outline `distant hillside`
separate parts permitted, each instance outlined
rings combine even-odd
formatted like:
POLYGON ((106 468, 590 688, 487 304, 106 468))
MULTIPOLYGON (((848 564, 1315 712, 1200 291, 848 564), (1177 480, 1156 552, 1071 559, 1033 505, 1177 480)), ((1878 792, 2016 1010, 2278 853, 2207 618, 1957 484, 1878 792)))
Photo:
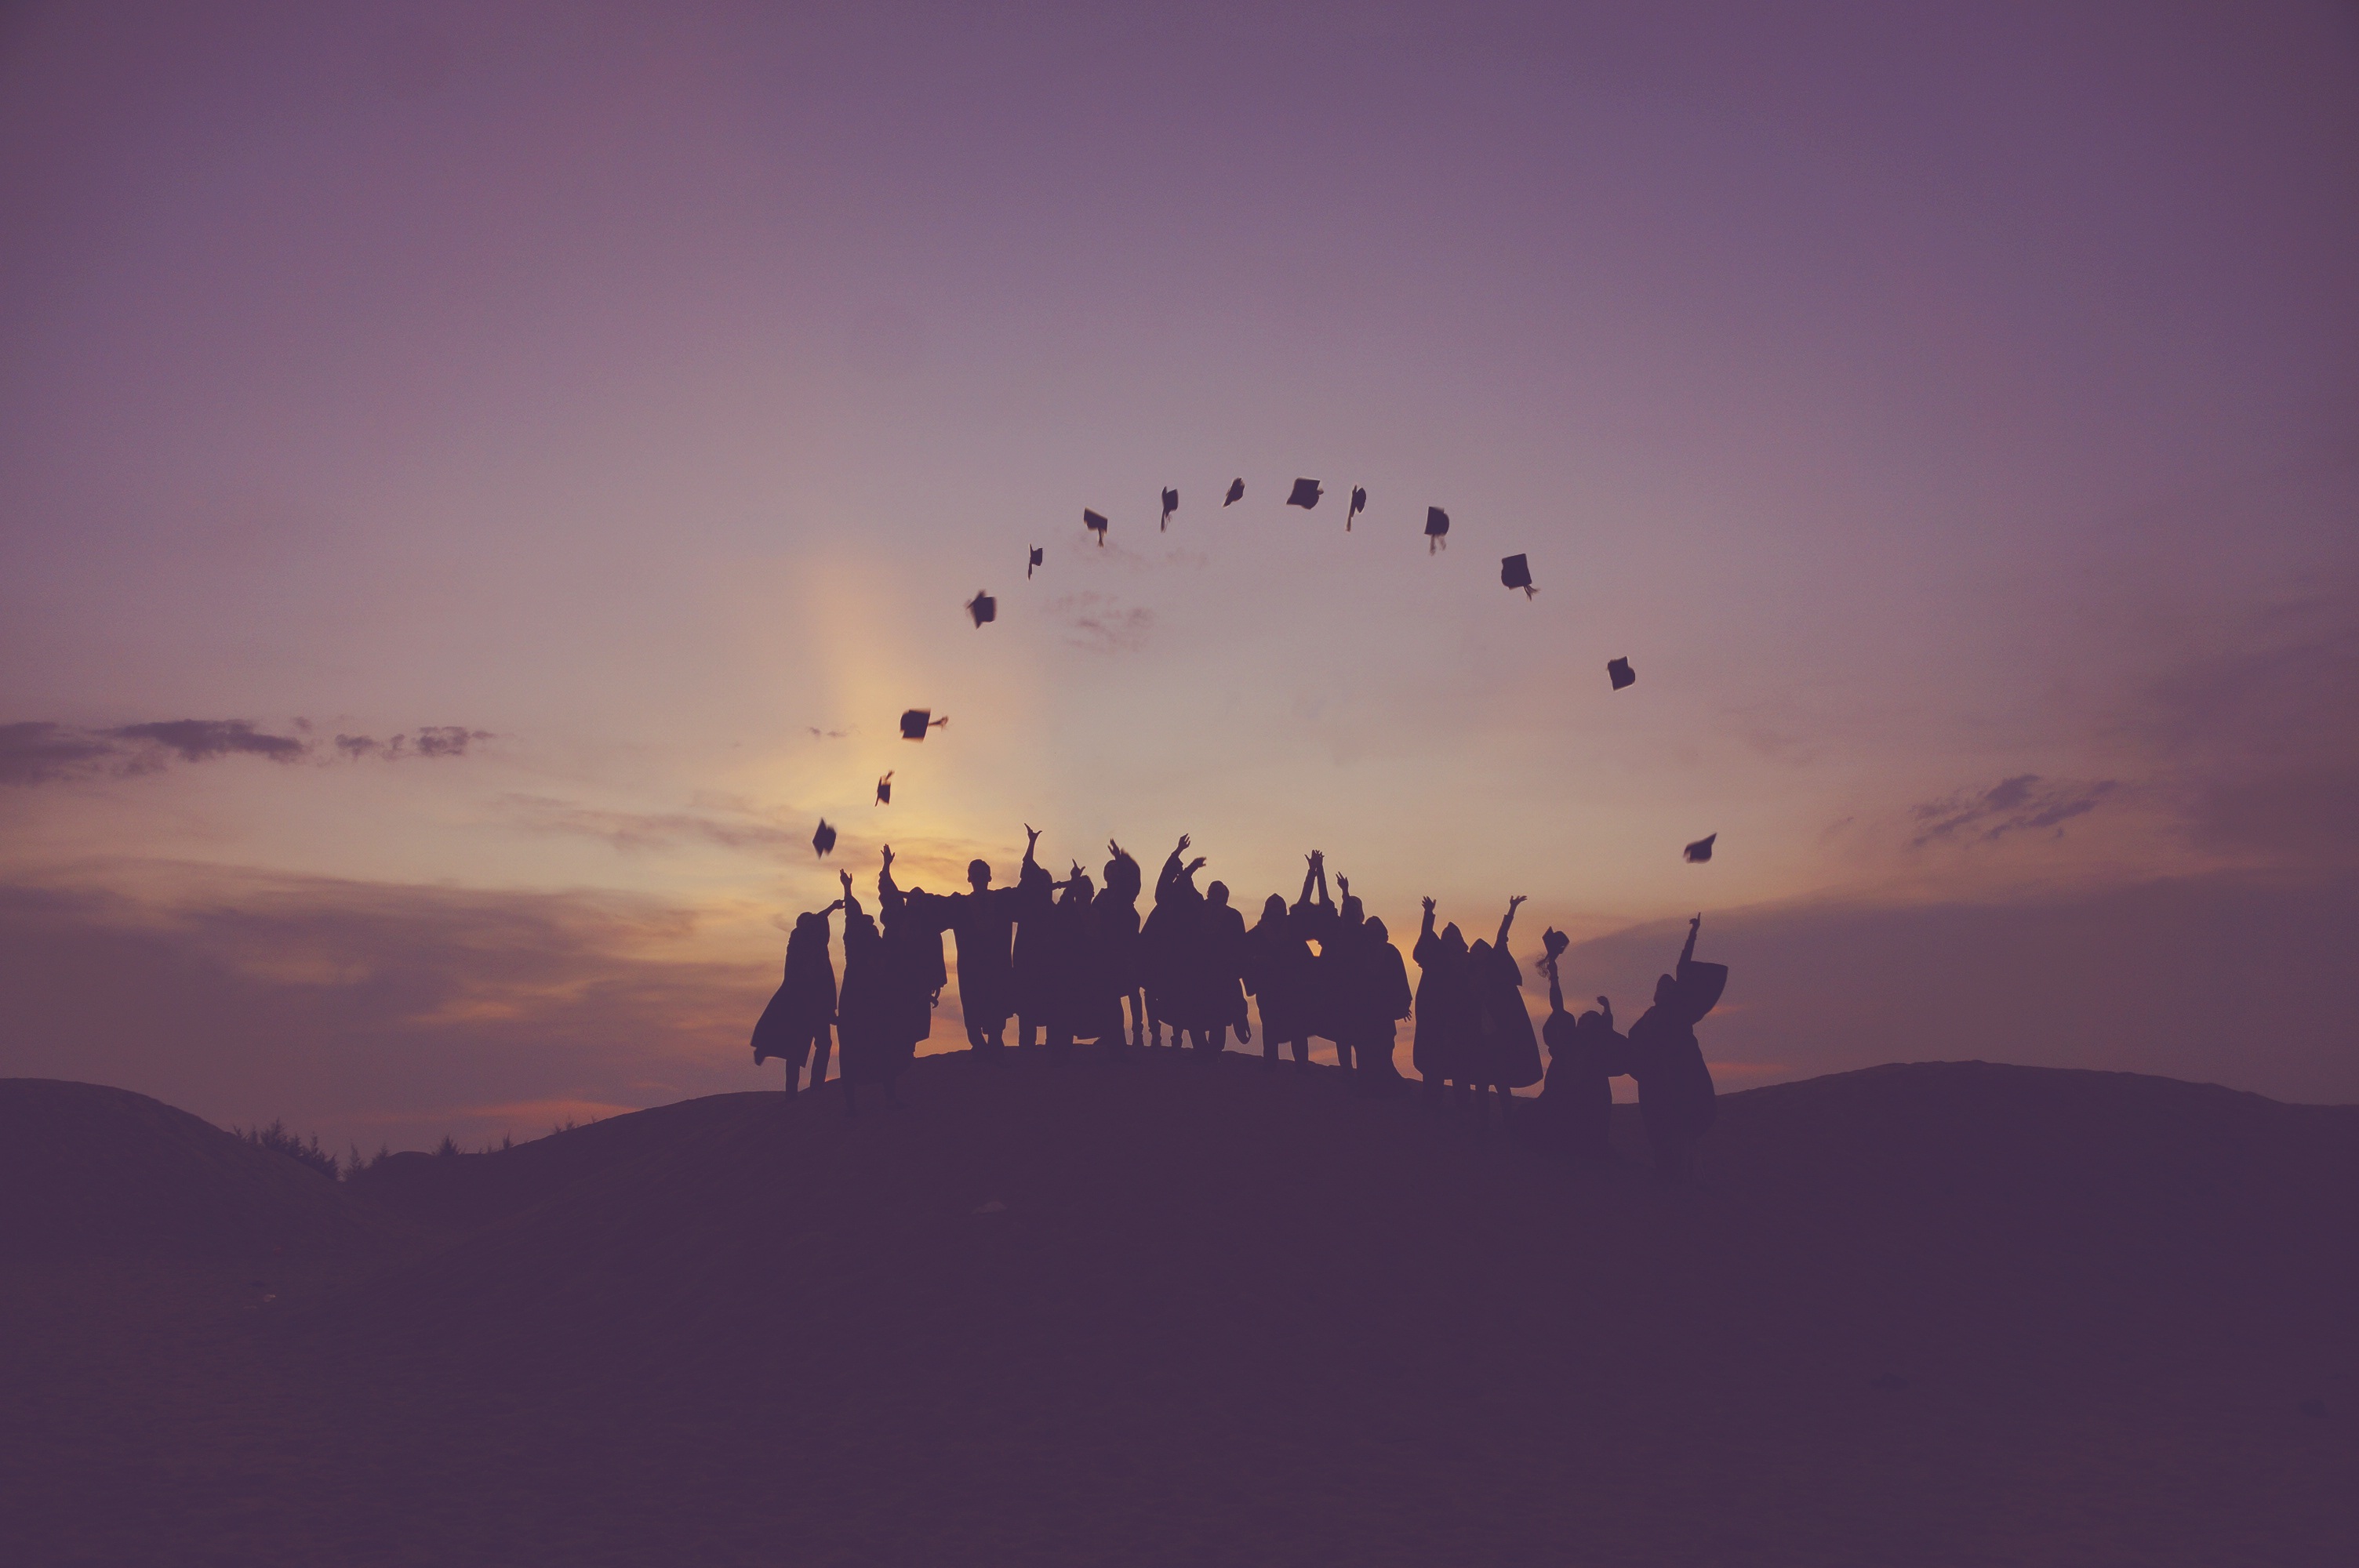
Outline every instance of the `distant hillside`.
POLYGON ((60 1080, 0 1078, 0 1250, 43 1255, 165 1251, 201 1255, 352 1248, 395 1238, 409 1227, 351 1203, 333 1181, 286 1156, 253 1144, 185 1112, 131 1091, 60 1080))
POLYGON ((227 1390, 138 1405, 139 1442, 206 1457, 144 1471, 145 1528, 120 1515, 114 1436, 27 1451, 52 1554, 131 1561, 157 1538, 228 1540, 250 1559, 510 1563, 706 1562, 1906 1563, 2006 1562, 2347 1563, 2358 1546, 2359 1108, 2299 1107, 2160 1078, 1956 1063, 1890 1066, 1726 1097, 1690 1189, 1662 1191, 1645 1170, 1636 1118, 1621 1112, 1616 1168, 1580 1176, 1414 1100, 1360 1101, 1331 1069, 1268 1071, 1248 1055, 1114 1061, 929 1057, 904 1078, 902 1108, 846 1121, 838 1097, 719 1096, 623 1117, 498 1153, 392 1161, 367 1183, 314 1190, 384 1224, 434 1226, 443 1241, 250 1314, 227 1390))

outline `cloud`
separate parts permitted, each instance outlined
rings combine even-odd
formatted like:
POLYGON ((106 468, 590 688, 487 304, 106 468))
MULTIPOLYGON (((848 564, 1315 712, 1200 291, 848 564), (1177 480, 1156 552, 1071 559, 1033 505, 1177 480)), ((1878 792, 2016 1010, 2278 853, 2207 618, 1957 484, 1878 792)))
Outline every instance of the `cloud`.
POLYGON ((158 772, 174 762, 197 763, 234 756, 252 756, 284 764, 339 755, 349 760, 463 757, 473 743, 493 739, 491 732, 455 726, 429 726, 381 741, 372 737, 337 734, 331 752, 308 737, 310 722, 298 718, 293 735, 274 734, 243 719, 177 719, 90 730, 41 720, 0 724, 0 784, 33 785, 98 776, 132 776, 158 772))
POLYGON ((424 727, 408 734, 397 734, 382 743, 371 736, 335 735, 333 743, 336 751, 353 762, 373 757, 386 761, 398 761, 407 757, 435 758, 466 756, 472 744, 495 738, 490 732, 452 726, 424 727))
POLYGON ((1152 611, 1143 607, 1123 608, 1109 596, 1090 592, 1064 595, 1051 602, 1052 612, 1062 622, 1069 644, 1098 653, 1136 652, 1144 647, 1155 622, 1152 611))
POLYGON ((446 1130, 469 1142, 546 1130, 538 1108, 554 1101, 636 1108, 750 1085, 741 1051, 775 980, 776 957, 740 962, 704 935, 694 912, 625 894, 487 892, 315 879, 210 875, 201 893, 168 899, 76 887, 0 887, 0 1076, 49 1076, 115 1085, 154 1095, 225 1126, 284 1118, 334 1141, 428 1147, 446 1130))
POLYGON ((536 830, 579 835, 602 839, 621 851, 663 849, 700 841, 734 849, 759 849, 781 858, 810 856, 810 830, 745 816, 727 816, 701 812, 647 813, 600 809, 550 797, 517 795, 506 797, 506 804, 521 825, 536 830))
POLYGON ((1937 840, 1963 838, 1990 842, 2010 832, 2054 827, 2060 833, 2062 822, 2088 814, 2118 786, 2111 780, 2086 783, 2045 780, 2041 775, 2028 773, 2010 777, 1981 792, 1962 792, 1913 807, 1911 814, 1919 827, 1911 845, 1921 848, 1937 840))

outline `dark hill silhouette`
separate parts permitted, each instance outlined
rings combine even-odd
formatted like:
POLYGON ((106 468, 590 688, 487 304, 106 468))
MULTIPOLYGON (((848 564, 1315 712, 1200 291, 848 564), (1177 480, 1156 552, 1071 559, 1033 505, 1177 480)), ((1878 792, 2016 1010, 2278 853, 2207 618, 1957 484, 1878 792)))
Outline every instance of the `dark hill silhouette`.
POLYGON ((148 1097, 102 1086, 50 1079, 0 1079, 0 1253, 98 1255, 168 1251, 206 1256, 356 1249, 397 1240, 409 1227, 349 1203, 332 1178, 148 1097))
POLYGON ((240 1339, 235 1423, 193 1394, 152 1404, 198 1458, 125 1487, 102 1444, 36 1456, 49 1552, 127 1560, 146 1537, 229 1541, 246 1560, 430 1562, 2348 1562, 2359 1377, 2346 1326, 2359 1307, 2359 1108, 2302 1108, 2167 1079, 1962 1064, 1901 1065, 1727 1096, 1687 1191, 1653 1183, 1634 1117, 1617 1111, 1615 1170, 1583 1178, 1412 1102, 1355 1099, 1330 1070, 1269 1072, 1249 1056, 928 1058, 904 1078, 902 1108, 846 1122, 833 1096, 726 1095, 621 1118, 502 1153, 435 1162, 440 1187, 347 1195, 457 1228, 431 1256, 393 1258, 373 1281, 306 1296, 240 1339))

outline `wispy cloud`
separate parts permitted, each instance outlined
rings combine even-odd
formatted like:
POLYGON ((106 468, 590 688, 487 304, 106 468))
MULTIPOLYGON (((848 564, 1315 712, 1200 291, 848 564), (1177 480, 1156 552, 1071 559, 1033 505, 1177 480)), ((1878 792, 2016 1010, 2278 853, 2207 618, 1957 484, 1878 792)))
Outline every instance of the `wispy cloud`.
POLYGON ((1143 607, 1124 607, 1109 596, 1088 591, 1060 596, 1050 607, 1063 626, 1069 644, 1099 653, 1136 652, 1144 647, 1154 625, 1153 611, 1143 607))
POLYGON ((674 848, 685 843, 702 842, 731 849, 763 850, 777 856, 808 857, 812 853, 808 827, 790 827, 748 816, 691 811, 655 813, 603 809, 546 796, 515 795, 505 800, 515 819, 528 829, 595 838, 625 851, 674 848))
POLYGON ((1985 790, 1962 792, 1913 807, 1911 815, 1919 827, 1911 843, 1919 848, 1942 839, 1994 840, 2012 832, 2061 827, 2062 823, 2091 812, 2117 787, 2115 781, 2082 782, 2048 780, 2038 774, 2026 773, 2005 779, 1985 790))
POLYGON ((87 729, 42 720, 0 724, 0 784, 34 785, 99 776, 125 777, 155 773, 175 763, 196 763, 245 755, 284 764, 310 761, 462 757, 474 743, 492 739, 490 732, 456 726, 424 727, 381 741, 371 736, 336 735, 331 746, 310 739, 309 720, 295 719, 293 735, 268 732, 249 720, 190 719, 87 729))

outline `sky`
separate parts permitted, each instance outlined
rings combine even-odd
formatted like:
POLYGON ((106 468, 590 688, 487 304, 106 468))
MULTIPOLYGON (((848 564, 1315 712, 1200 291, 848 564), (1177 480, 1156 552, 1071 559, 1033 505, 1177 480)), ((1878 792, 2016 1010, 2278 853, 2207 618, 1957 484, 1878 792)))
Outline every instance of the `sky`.
MULTIPOLYGON (((1701 1041, 1723 1089, 1890 1061, 1968 1056, 2167 1073, 2303 1101, 2359 1101, 2344 977, 2359 924, 2359 12, 2345 5, 66 5, 0 13, 0 1072, 121 1084, 233 1125, 280 1118, 338 1143, 472 1141, 770 1080, 745 1050, 792 920, 895 847, 902 880, 947 891, 978 854, 1011 881, 1029 822, 1056 869, 1120 840, 1152 869, 1183 831, 1250 909, 1321 849, 1407 949, 1425 894, 1474 935, 1522 893, 1518 949, 1568 930, 1567 987, 1636 1011, 1694 914, 1734 979, 1701 1041), (951 719, 916 744, 895 723, 912 706, 951 719), (1521 552, 1538 593, 1500 584, 1521 552)), ((931 1044, 962 1044, 953 987, 931 1044)))

